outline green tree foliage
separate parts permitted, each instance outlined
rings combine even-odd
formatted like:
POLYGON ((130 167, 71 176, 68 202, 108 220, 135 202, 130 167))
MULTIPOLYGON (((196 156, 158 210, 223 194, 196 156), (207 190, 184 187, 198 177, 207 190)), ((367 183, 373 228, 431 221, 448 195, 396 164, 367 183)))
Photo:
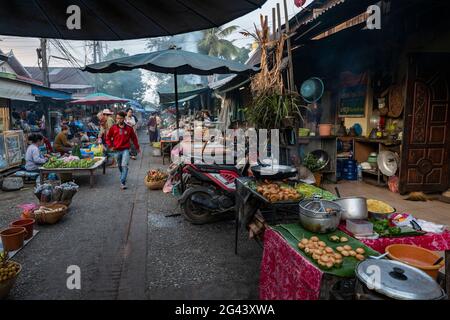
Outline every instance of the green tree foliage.
POLYGON ((222 27, 208 29, 203 31, 203 35, 202 39, 198 43, 198 52, 212 56, 213 56, 231 60, 239 55, 239 48, 234 45, 233 41, 225 39, 229 36, 239 28, 236 26, 231 26, 224 28, 220 28, 222 27))
POLYGON ((251 51, 251 45, 249 45, 245 47, 238 48, 238 53, 234 60, 238 61, 239 62, 244 64, 248 59, 251 51))
MULTIPOLYGON (((134 99, 141 102, 145 93, 146 87, 142 79, 142 75, 140 70, 136 69, 137 70, 125 71, 120 71, 108 74, 98 74, 98 90, 105 93, 116 96, 125 98, 134 99)), ((104 58, 104 60, 108 60, 128 56, 124 49, 120 48, 121 49, 115 49, 109 52, 104 58)))

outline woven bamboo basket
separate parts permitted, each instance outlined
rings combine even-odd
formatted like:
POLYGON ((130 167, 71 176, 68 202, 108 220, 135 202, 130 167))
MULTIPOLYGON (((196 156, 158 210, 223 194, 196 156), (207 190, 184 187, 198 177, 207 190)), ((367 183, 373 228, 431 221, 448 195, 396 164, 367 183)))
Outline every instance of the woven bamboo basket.
POLYGON ((48 207, 50 205, 56 204, 60 204, 64 205, 68 207, 71 205, 72 201, 73 200, 66 200, 62 201, 55 201, 47 203, 45 202, 40 202, 39 204, 42 206, 48 207))
POLYGON ((13 287, 16 281, 16 280, 22 269, 22 265, 14 261, 14 263, 18 264, 19 266, 19 270, 17 271, 15 276, 7 280, 1 281, 0 282, 0 300, 1 300, 8 296, 9 293, 13 287))
POLYGON ((54 209, 59 209, 59 208, 63 209, 63 210, 59 212, 43 213, 33 213, 34 218, 38 224, 54 224, 58 222, 67 212, 68 208, 65 204, 56 203, 54 204, 43 205, 47 208, 54 209))
POLYGON ((145 185, 151 190, 159 190, 163 189, 164 186, 166 182, 165 178, 164 180, 162 180, 154 182, 149 182, 147 179, 147 177, 145 177, 144 180, 145 185))

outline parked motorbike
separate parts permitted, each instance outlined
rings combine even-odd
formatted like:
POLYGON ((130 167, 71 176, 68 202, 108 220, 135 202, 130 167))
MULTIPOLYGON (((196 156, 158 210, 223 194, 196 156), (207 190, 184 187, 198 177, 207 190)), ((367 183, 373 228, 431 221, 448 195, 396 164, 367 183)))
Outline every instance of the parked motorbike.
MULTIPOLYGON (((182 194, 179 201, 185 219, 194 224, 203 224, 233 217, 235 206, 235 195, 236 189, 235 180, 240 177, 248 176, 250 166, 247 162, 245 165, 236 166, 232 165, 202 164, 184 164, 180 167, 183 179, 180 179, 182 194)), ((295 168, 284 166, 276 166, 275 170, 271 176, 270 169, 261 164, 260 165, 251 167, 252 174, 258 177, 263 174, 265 178, 282 179, 289 178, 295 176, 297 172, 295 168)))
POLYGON ((183 168, 183 173, 190 176, 186 180, 185 189, 179 201, 184 217, 193 224, 204 224, 233 216, 230 214, 234 211, 235 199, 235 179, 243 176, 247 176, 249 166, 245 165, 241 168, 230 165, 186 164, 183 168))

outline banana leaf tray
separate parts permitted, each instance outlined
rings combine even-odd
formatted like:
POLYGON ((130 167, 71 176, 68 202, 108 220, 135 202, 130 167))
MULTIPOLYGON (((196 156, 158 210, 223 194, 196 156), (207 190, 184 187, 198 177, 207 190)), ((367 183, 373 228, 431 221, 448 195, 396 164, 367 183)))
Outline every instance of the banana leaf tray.
MULTIPOLYGON (((293 224, 282 224, 270 227, 279 233, 289 244, 295 250, 313 264, 319 268, 319 266, 313 259, 298 248, 298 243, 304 238, 309 238, 316 235, 320 240, 325 242, 327 245, 335 250, 339 246, 349 245, 355 249, 359 247, 365 249, 365 256, 377 256, 381 254, 368 247, 356 239, 351 237, 347 234, 339 230, 333 232, 328 234, 316 234, 305 229, 298 223, 293 224), (334 243, 327 238, 331 235, 336 235, 340 237, 346 237, 349 242, 341 243, 334 243)), ((327 270, 323 270, 323 272, 329 274, 340 277, 345 277, 347 278, 355 276, 355 269, 359 261, 353 257, 344 257, 342 265, 340 268, 334 268, 327 270)))

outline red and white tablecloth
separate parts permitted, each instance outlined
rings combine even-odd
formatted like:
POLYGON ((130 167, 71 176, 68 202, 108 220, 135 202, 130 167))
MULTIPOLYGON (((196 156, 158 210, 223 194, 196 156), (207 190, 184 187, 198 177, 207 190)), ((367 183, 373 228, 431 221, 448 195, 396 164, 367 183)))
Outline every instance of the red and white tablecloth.
MULTIPOLYGON (((319 299, 322 279, 324 273, 293 248, 289 244, 281 235, 269 227, 265 232, 264 237, 264 249, 260 272, 259 295, 261 300, 315 300, 319 299)), ((384 252, 385 247, 391 244, 400 243, 417 245, 433 251, 445 251, 450 250, 450 232, 447 231, 442 234, 428 234, 421 236, 394 238, 382 238, 374 240, 365 240, 361 242, 379 252, 384 252)))
MULTIPOLYGON (((407 244, 419 246, 432 251, 445 251, 450 250, 450 232, 448 230, 441 234, 428 233, 424 235, 420 236, 395 237, 391 238, 384 237, 372 240, 359 240, 363 243, 369 247, 381 253, 384 253, 386 247, 392 244, 407 244)), ((345 228, 342 224, 339 228, 343 231, 350 234, 345 228)))
POLYGON ((269 227, 265 232, 264 237, 264 249, 260 273, 259 295, 261 300, 316 300, 319 298, 320 288, 323 272, 289 245, 289 243, 278 233, 269 227))

